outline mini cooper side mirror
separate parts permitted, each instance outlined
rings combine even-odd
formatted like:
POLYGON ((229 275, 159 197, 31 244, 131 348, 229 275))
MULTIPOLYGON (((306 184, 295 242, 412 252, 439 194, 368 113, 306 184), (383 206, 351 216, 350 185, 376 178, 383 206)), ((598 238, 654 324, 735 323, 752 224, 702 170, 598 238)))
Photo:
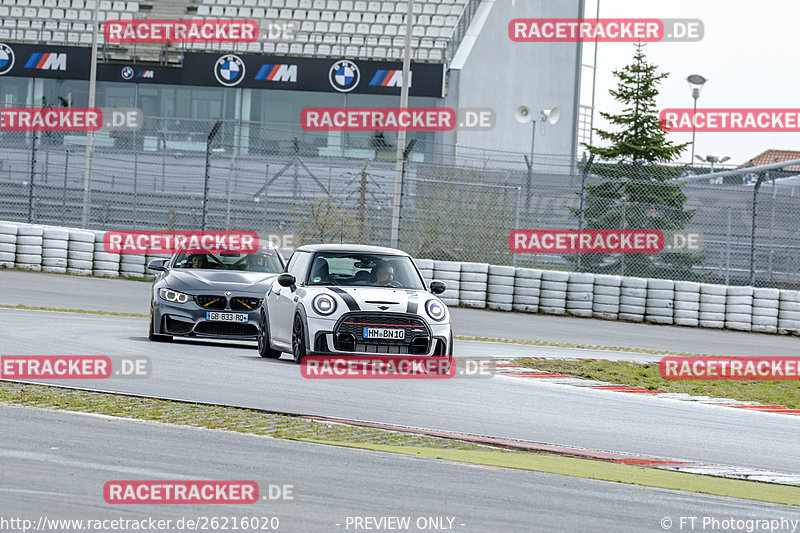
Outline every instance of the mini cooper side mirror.
POLYGON ((167 270, 165 265, 168 261, 165 259, 156 259, 150 261, 147 266, 148 270, 158 271, 165 271, 167 270))
POLYGON ((281 273, 277 279, 279 284, 284 287, 294 287, 296 280, 294 276, 288 273, 281 273))
POLYGON ((439 294, 443 293, 446 289, 446 286, 444 282, 440 281, 432 281, 430 284, 430 292, 434 294, 439 294))

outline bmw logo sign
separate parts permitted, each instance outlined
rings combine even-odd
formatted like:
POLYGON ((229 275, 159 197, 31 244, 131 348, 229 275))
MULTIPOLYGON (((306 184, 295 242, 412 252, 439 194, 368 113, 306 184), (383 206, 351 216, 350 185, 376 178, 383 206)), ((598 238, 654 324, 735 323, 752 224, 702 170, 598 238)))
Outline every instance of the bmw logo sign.
POLYGON ((347 60, 338 60, 331 68, 329 72, 329 80, 334 89, 340 92, 349 92, 356 88, 360 80, 360 70, 354 62, 347 60))
POLYGON ((4 75, 11 71, 13 67, 15 62, 15 58, 14 53, 10 46, 0 42, 0 75, 4 75))
POLYGON ((214 69, 214 73, 216 78, 219 83, 225 86, 234 86, 238 84, 244 79, 245 73, 245 66, 243 60, 236 55, 228 54, 220 57, 216 62, 214 69))
POLYGON ((122 69, 121 74, 122 78, 126 80, 128 80, 132 79, 134 75, 134 71, 131 67, 127 66, 122 69))

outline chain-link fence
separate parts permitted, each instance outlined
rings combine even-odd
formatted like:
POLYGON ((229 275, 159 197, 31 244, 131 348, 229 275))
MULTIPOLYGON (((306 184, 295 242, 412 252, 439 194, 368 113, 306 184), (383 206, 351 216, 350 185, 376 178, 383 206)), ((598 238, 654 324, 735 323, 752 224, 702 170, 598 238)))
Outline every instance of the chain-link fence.
MULTIPOLYGON (((800 193, 792 185, 789 170, 772 170, 757 194, 755 239, 752 239, 754 194, 752 176, 734 175, 721 180, 679 180, 686 167, 609 165, 595 161, 585 173, 586 164, 566 156, 536 154, 529 170, 522 154, 436 144, 432 134, 410 134, 417 141, 405 166, 398 246, 418 257, 680 279, 696 279, 735 284, 750 283, 751 265, 758 285, 800 286, 800 193), (508 247, 508 234, 515 229, 577 229, 584 228, 680 230, 702 234, 703 250, 687 253, 627 254, 513 254, 508 247)), ((85 133, 0 131, 0 219, 101 229, 200 229, 205 218, 207 229, 253 230, 269 234, 293 234, 293 244, 338 241, 390 245, 395 176, 395 146, 380 134, 313 133, 262 123, 224 121, 212 142, 207 142, 215 121, 147 117, 139 132, 97 132, 87 175, 85 133)))

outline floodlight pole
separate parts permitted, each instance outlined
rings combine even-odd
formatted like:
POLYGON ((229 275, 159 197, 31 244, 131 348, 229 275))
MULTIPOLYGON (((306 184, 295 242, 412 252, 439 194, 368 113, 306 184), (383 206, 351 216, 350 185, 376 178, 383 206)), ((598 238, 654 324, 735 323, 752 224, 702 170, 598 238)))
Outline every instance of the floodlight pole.
MULTIPOLYGON (((401 128, 398 132, 396 156, 396 175, 393 204, 391 235, 391 247, 398 248, 399 242, 401 207, 401 200, 403 188, 406 147, 406 130, 401 128)), ((410 71, 411 40, 413 28, 413 12, 414 0, 408 0, 406 23, 406 32, 405 36, 400 107, 403 109, 408 108, 410 71)))
POLYGON ((202 226, 201 228, 204 232, 207 228, 207 212, 209 189, 210 163, 211 145, 222 124, 222 120, 218 120, 213 127, 207 138, 205 166, 204 190, 202 220, 202 226))
MULTIPOLYGON (((90 201, 90 177, 93 137, 93 130, 88 130, 86 140, 86 146, 84 184, 82 214, 82 228, 88 228, 90 201)), ((92 46, 90 72, 89 98, 88 107, 93 109, 95 105, 97 54, 98 22, 98 10, 99 0, 95 2, 92 20, 92 46)))

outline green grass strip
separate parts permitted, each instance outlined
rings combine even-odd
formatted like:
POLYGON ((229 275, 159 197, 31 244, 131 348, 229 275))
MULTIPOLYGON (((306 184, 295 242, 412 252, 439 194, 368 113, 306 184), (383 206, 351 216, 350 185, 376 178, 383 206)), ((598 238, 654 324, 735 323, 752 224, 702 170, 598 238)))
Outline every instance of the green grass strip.
POLYGON ((711 356, 711 354, 699 354, 684 352, 680 352, 665 350, 658 350, 613 346, 593 345, 552 341, 516 339, 457 335, 453 338, 457 340, 500 343, 537 346, 559 347, 564 348, 595 350, 602 350, 623 352, 640 353, 655 355, 698 356, 711 356))
POLYGON ((31 310, 41 311, 60 312, 76 313, 100 315, 133 317, 141 317, 148 318, 149 314, 131 313, 94 310, 56 308, 32 306, 20 304, 16 305, 0 304, 0 308, 12 309, 31 310))
POLYGON ((800 409, 800 380, 777 380, 773 381, 757 380, 664 380, 660 376, 658 363, 640 363, 625 361, 598 361, 557 359, 539 360, 521 358, 514 361, 518 365, 538 370, 563 374, 595 380, 656 390, 717 398, 728 398, 743 401, 753 401, 768 405, 784 405, 793 409, 800 409))
POLYGON ((800 505, 800 488, 682 473, 582 459, 568 458, 521 451, 502 450, 471 443, 387 430, 321 422, 293 416, 240 408, 155 399, 23 383, 0 381, 0 404, 15 405, 99 414, 193 427, 233 431, 241 433, 367 450, 395 453, 474 464, 537 471, 586 478, 794 505, 800 505))
POLYGON ((342 443, 316 440, 311 442, 417 456, 491 466, 535 471, 584 478, 715 495, 800 506, 800 488, 796 487, 714 477, 710 476, 583 459, 528 453, 516 453, 504 451, 462 450, 446 450, 426 448, 409 449, 404 447, 354 443, 342 443))

